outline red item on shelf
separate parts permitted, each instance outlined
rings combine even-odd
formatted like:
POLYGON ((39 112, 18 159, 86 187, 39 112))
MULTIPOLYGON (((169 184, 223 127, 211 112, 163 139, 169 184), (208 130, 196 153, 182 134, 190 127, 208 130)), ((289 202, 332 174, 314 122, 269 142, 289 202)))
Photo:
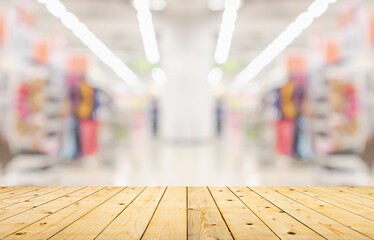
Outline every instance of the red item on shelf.
POLYGON ((45 64, 48 62, 50 53, 50 48, 49 44, 47 40, 42 39, 35 42, 33 56, 34 54, 34 60, 39 63, 41 64, 45 64))
POLYGON ((98 148, 98 130, 99 124, 97 121, 91 120, 80 120, 80 125, 79 123, 81 145, 82 153, 83 156, 91 155, 96 153, 98 148))
POLYGON ((3 46, 5 41, 5 32, 6 34, 5 27, 5 17, 2 15, 0 15, 0 46, 3 46))
POLYGON ((29 91, 28 86, 24 83, 22 83, 18 88, 18 92, 16 100, 16 106, 17 116, 22 120, 26 120, 30 113, 30 110, 27 102, 29 95, 29 91))
POLYGON ((342 56, 342 48, 341 43, 339 40, 335 39, 330 39, 326 41, 325 52, 326 62, 329 64, 333 64, 341 60, 342 56))
POLYGON ((374 15, 371 15, 369 19, 369 42, 372 47, 374 44, 374 15))
POLYGON ((290 74, 305 73, 306 71, 307 65, 306 56, 303 54, 295 54, 291 55, 288 55, 287 58, 287 69, 290 74))
POLYGON ((276 132, 276 144, 277 152, 282 155, 286 155, 291 156, 293 147, 294 139, 295 121, 293 120, 279 120, 275 122, 276 132))
POLYGON ((357 99, 356 89, 354 85, 352 84, 348 84, 346 87, 346 95, 347 105, 345 109, 345 113, 346 117, 350 120, 353 120, 356 116, 358 106, 357 99))
POLYGON ((88 59, 86 55, 73 55, 75 56, 71 56, 68 62, 68 69, 70 73, 73 73, 82 74, 86 73, 88 66, 88 59))

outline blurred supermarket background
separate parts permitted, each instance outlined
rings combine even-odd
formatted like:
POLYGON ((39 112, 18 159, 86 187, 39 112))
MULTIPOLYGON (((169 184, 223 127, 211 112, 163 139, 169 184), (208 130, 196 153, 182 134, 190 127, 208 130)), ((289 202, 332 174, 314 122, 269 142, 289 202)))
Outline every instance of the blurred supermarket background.
POLYGON ((192 185, 292 185, 374 185, 374 1, 369 0, 93 0, 0 0, 0 185, 192 185))

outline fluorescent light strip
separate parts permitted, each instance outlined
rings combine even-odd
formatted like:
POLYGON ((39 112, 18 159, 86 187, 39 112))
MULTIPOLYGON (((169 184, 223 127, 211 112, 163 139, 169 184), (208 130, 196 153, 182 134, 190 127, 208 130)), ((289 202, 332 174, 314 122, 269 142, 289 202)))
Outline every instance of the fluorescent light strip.
POLYGON ((140 88, 140 83, 136 74, 123 63, 118 57, 87 28, 86 25, 79 21, 79 19, 73 14, 67 11, 65 6, 58 0, 37 0, 41 3, 46 5, 46 8, 54 17, 59 18, 63 25, 72 31, 74 35, 80 39, 93 53, 111 69, 124 81, 129 85, 133 87, 140 88))
POLYGON ((153 79, 157 85, 162 85, 166 83, 167 81, 167 76, 166 74, 162 68, 157 67, 152 70, 151 75, 153 79))
POLYGON ((315 19, 321 16, 328 8, 329 4, 333 3, 337 0, 315 0, 309 7, 307 11, 299 15, 294 22, 289 25, 285 31, 284 31, 272 42, 236 77, 235 86, 238 87, 242 87, 252 80, 271 62, 290 44, 301 34, 303 30, 309 27, 315 19))
POLYGON ((221 68, 215 67, 212 69, 211 70, 208 75, 208 83, 212 85, 215 85, 219 83, 223 76, 223 70, 222 72, 221 68))
POLYGON ((160 59, 159 51, 158 50, 157 41, 152 20, 152 15, 150 9, 150 0, 134 0, 134 6, 137 11, 137 16, 138 18, 140 31, 142 39, 147 60, 153 64, 157 63, 160 59))
POLYGON ((231 44, 233 33, 235 29, 235 24, 237 16, 237 10, 239 9, 241 1, 239 0, 225 0, 225 8, 222 17, 222 21, 220 26, 220 30, 217 42, 215 53, 215 61, 220 64, 224 64, 227 60, 231 44))

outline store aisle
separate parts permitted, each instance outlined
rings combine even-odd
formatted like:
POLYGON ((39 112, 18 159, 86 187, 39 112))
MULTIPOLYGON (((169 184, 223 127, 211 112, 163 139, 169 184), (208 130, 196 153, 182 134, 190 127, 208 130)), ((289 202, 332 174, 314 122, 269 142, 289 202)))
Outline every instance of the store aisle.
POLYGON ((339 158, 341 163, 345 158, 349 166, 350 171, 335 169, 330 166, 324 168, 316 164, 303 163, 297 160, 280 157, 270 154, 266 148, 261 148, 253 144, 248 143, 241 147, 236 147, 224 141, 217 141, 204 144, 175 144, 152 141, 148 142, 147 147, 125 144, 120 144, 110 158, 104 158, 103 156, 87 157, 79 161, 61 165, 52 165, 48 167, 43 167, 43 158, 24 156, 18 156, 15 162, 24 169, 27 161, 30 167, 31 162, 35 163, 34 170, 21 170, 15 163, 1 179, 2 185, 26 185, 93 186, 167 186, 199 186, 203 185, 216 186, 228 185, 233 186, 261 186, 265 185, 278 186, 351 185, 374 185, 374 179, 367 174, 364 167, 352 157, 339 158))
POLYGON ((374 1, 294 0, 269 1, 219 0, 164 0, 109 0, 103 1, 75 0, 1 0, 0 5, 0 171, 0 185, 115 186, 133 185, 152 186, 257 186, 374 185, 374 133, 374 1))

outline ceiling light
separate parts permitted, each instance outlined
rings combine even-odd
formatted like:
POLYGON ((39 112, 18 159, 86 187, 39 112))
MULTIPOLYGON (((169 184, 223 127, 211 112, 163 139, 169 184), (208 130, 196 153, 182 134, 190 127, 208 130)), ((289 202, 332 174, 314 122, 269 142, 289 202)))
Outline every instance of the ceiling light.
POLYGON ((75 25, 79 23, 79 19, 76 16, 69 12, 65 13, 67 14, 64 14, 63 18, 61 18, 61 21, 65 27, 71 30, 75 25))
POLYGON ((216 67, 212 69, 211 70, 208 75, 208 83, 212 85, 218 84, 220 80, 221 80, 223 76, 223 72, 221 68, 217 67, 216 67))
POLYGON ((66 13, 66 9, 65 7, 60 1, 56 0, 50 0, 45 2, 46 6, 46 7, 49 12, 53 15, 58 18, 62 17, 62 15, 66 13))
POLYGON ((244 86, 254 78, 271 62, 290 44, 302 33, 302 31, 311 25, 315 18, 317 18, 323 14, 327 9, 329 4, 336 2, 332 0, 315 0, 309 7, 307 11, 299 15, 293 23, 292 23, 273 41, 236 77, 235 86, 238 87, 244 86))
POLYGON ((152 20, 152 15, 150 11, 150 0, 134 0, 133 3, 134 6, 137 11, 137 16, 138 18, 140 31, 147 60, 153 64, 157 63, 160 59, 160 57, 158 49, 156 36, 152 20))
POLYGON ((65 6, 58 0, 38 0, 40 3, 45 4, 47 9, 51 14, 60 19, 63 25, 72 31, 74 35, 80 39, 95 55, 111 69, 124 81, 129 85, 136 88, 140 88, 140 83, 136 74, 123 63, 119 58, 88 29, 86 25, 79 21, 79 19, 73 14, 67 11, 65 6))
POLYGON ((167 78, 166 74, 163 69, 162 69, 158 67, 157 67, 152 70, 151 75, 156 84, 161 85, 165 84, 167 80, 167 78))
POLYGON ((309 13, 315 18, 319 17, 320 16, 327 10, 329 3, 333 3, 326 0, 316 0, 310 5, 308 9, 308 13, 309 13))
POLYGON ((224 9, 225 4, 225 0, 209 0, 208 5, 209 9, 212 11, 220 11, 224 9))
POLYGON ((237 10, 240 8, 241 0, 225 0, 225 6, 224 11, 222 16, 222 20, 218 37, 217 44, 215 52, 215 61, 220 64, 225 63, 228 57, 229 52, 231 44, 232 38, 235 28, 235 23, 237 16, 237 10))
POLYGON ((151 0, 150 3, 150 9, 154 11, 161 11, 165 9, 166 7, 166 0, 151 0))

